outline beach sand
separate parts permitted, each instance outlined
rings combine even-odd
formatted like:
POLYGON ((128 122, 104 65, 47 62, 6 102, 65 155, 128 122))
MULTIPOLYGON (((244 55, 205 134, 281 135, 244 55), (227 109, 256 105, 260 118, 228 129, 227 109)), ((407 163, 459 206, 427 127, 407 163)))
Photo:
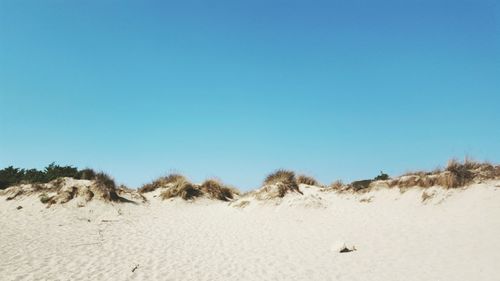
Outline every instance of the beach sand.
POLYGON ((7 201, 0 196, 0 280, 365 280, 451 280, 500 280, 500 181, 490 181, 465 188, 453 189, 431 188, 425 190, 431 197, 422 202, 423 188, 411 188, 404 192, 396 188, 379 188, 362 194, 325 192, 315 187, 300 187, 304 194, 288 194, 282 199, 266 201, 243 199, 232 203, 205 199, 188 202, 179 199, 161 200, 155 192, 146 194, 148 203, 111 203, 95 200, 82 207, 73 202, 45 207, 37 196, 26 196, 7 201), (339 253, 344 245, 356 251, 339 253))

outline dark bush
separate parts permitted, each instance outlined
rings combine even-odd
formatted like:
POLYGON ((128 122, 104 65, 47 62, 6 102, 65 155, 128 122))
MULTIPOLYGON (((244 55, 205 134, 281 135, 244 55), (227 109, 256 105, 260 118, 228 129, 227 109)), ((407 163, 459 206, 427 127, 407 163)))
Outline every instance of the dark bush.
POLYGON ((23 179, 23 181, 29 183, 42 183, 47 182, 45 173, 42 171, 35 169, 28 169, 30 170, 26 170, 23 179))
POLYGON ((374 178, 374 180, 387 180, 389 179, 389 175, 385 173, 382 170, 379 175, 374 178))
POLYGON ((14 185, 21 182, 21 181, 24 177, 25 173, 24 169, 15 168, 12 166, 7 167, 7 168, 0 170, 0 189, 4 189, 12 185, 14 185))
POLYGON ((92 180, 96 178, 97 173, 92 169, 87 168, 79 171, 78 172, 76 178, 79 179, 88 180, 92 180))
POLYGON ((23 183, 46 183, 62 177, 71 177, 77 179, 82 179, 93 180, 97 178, 97 173, 91 169, 78 170, 77 168, 70 166, 60 166, 52 163, 43 170, 32 169, 24 170, 26 169, 15 168, 12 166, 0 170, 0 189, 4 189, 10 186, 23 183))
POLYGON ((105 187, 110 190, 114 190, 116 189, 116 185, 113 179, 108 175, 105 173, 101 172, 97 174, 96 173, 95 179, 96 183, 105 187))
POLYGON ((359 181, 355 181, 351 183, 352 188, 356 191, 357 191, 368 188, 372 182, 372 180, 361 180, 359 181))
POLYGON ((58 178, 64 177, 68 177, 77 178, 78 173, 78 169, 74 167, 70 166, 62 166, 56 165, 54 162, 45 168, 46 181, 47 180, 48 182, 58 178))

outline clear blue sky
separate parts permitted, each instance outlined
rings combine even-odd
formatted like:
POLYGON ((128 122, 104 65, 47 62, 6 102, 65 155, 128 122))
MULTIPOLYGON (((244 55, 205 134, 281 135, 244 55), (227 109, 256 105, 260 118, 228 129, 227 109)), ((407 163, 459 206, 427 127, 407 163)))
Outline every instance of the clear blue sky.
POLYGON ((105 1, 0 0, 0 166, 43 167, 51 162, 100 169, 112 174, 117 181, 135 187, 171 171, 182 172, 197 182, 215 176, 242 189, 257 187, 265 175, 277 168, 286 168, 310 174, 327 183, 339 178, 345 181, 373 177, 383 170, 392 175, 415 169, 430 169, 443 164, 451 157, 472 156, 479 160, 500 162, 500 1, 351 1, 105 1))

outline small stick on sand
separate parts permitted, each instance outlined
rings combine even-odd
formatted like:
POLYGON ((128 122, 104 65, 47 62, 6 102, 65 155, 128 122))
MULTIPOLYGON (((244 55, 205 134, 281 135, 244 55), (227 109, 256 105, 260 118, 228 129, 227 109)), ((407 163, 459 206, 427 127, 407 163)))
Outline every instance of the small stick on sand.
POLYGON ((139 265, 138 263, 132 270, 132 272, 133 272, 138 269, 139 265))

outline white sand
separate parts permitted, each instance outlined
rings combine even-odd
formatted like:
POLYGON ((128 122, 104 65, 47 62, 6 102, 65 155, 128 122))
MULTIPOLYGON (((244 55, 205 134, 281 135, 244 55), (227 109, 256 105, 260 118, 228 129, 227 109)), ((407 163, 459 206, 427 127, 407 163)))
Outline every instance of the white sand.
POLYGON ((500 280, 500 182, 496 181, 456 190, 428 189, 436 192, 434 197, 422 203, 422 189, 414 188, 402 193, 397 189, 383 189, 360 195, 328 193, 302 186, 303 196, 297 194, 287 195, 282 202, 251 202, 246 208, 238 208, 227 203, 202 199, 194 203, 188 203, 178 200, 162 201, 148 193, 149 203, 136 205, 127 203, 109 204, 95 200, 80 208, 71 202, 47 208, 34 196, 8 201, 0 196, 0 280, 7 280, 376 280, 500 280), (338 249, 344 244, 356 246, 357 251, 339 254, 338 249))

